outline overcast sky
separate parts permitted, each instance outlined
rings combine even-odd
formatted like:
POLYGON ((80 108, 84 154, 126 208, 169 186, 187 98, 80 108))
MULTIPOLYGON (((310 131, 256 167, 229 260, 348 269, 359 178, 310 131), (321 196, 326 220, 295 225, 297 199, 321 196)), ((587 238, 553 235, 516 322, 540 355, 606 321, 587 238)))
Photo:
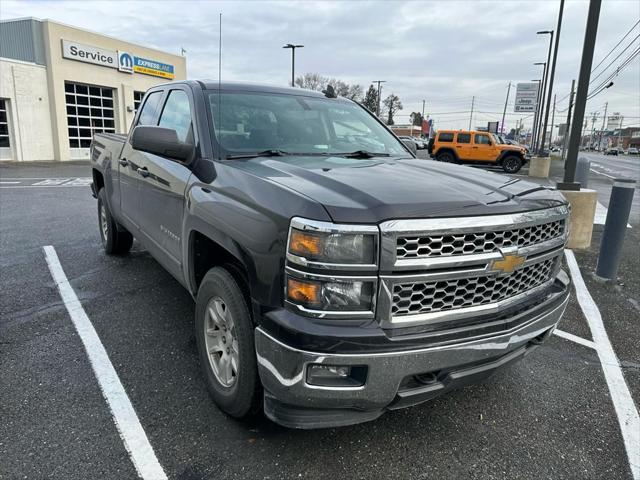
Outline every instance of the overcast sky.
MULTIPOLYGON (((218 14, 223 13, 223 79, 286 85, 290 78, 290 51, 281 48, 284 43, 305 44, 296 54, 296 73, 315 72, 367 87, 373 80, 384 79, 383 97, 392 92, 401 98, 404 106, 395 123, 407 122, 411 111, 421 111, 423 98, 438 128, 468 128, 472 95, 477 96, 473 127, 501 117, 508 83, 526 82, 541 77, 541 67, 534 67, 533 62, 546 61, 548 36, 536 35, 536 31, 556 28, 559 0, 515 1, 324 1, 318 2, 270 1, 181 1, 129 1, 110 2, 88 1, 1 1, 0 18, 5 19, 29 16, 47 18, 179 54, 182 46, 186 51, 188 78, 218 78, 218 14)), ((558 97, 556 124, 565 118, 571 79, 578 76, 588 5, 588 1, 566 1, 554 89, 558 97)), ((614 80, 616 84, 587 103, 587 112, 600 111, 599 129, 606 101, 609 113, 620 112, 625 116, 625 125, 640 125, 640 55, 614 80)), ((640 18, 640 0, 604 0, 602 6, 593 66, 597 64, 640 18)), ((591 77, 603 72, 594 86, 607 77, 640 43, 639 38, 604 72, 605 67, 640 33, 640 25, 636 28, 591 77)), ((511 129, 522 115, 513 113, 514 89, 511 89, 506 126, 511 129)))

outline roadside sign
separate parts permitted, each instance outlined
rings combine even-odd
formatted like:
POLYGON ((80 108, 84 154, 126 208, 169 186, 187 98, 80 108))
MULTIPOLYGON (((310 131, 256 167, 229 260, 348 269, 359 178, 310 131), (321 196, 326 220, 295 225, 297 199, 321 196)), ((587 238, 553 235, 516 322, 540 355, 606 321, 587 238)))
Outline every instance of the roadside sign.
POLYGON ((517 83, 514 110, 516 112, 534 112, 536 108, 536 104, 538 92, 538 83, 517 83))

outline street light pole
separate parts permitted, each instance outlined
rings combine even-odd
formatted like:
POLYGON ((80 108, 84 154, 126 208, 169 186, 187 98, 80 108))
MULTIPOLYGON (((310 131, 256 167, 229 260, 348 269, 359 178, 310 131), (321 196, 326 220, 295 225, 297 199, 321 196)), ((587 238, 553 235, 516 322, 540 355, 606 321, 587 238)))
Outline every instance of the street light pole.
POLYGON ((574 120, 572 125, 565 171, 562 183, 557 185, 557 189, 570 190, 580 190, 580 184, 574 182, 580 139, 580 133, 585 111, 593 59, 593 55, 596 38, 601 5, 601 0, 591 0, 589 6, 578 84, 575 106, 574 120))
MULTIPOLYGON (((549 144, 550 148, 553 141, 553 136, 555 125, 555 120, 556 100, 556 94, 554 94, 553 108, 552 115, 551 130, 549 144)), ((544 145, 543 143, 543 147, 544 149, 544 145)))
POLYGON ((382 80, 374 80, 376 81, 372 81, 372 83, 377 83, 378 86, 377 91, 377 103, 376 114, 379 118, 380 116, 380 109, 381 93, 382 89, 381 85, 382 83, 386 83, 386 81, 382 80))
MULTIPOLYGON (((540 104, 540 97, 541 93, 542 81, 540 80, 531 80, 538 83, 538 89, 536 99, 536 107, 535 107, 533 123, 532 128, 532 135, 530 147, 532 152, 535 152, 536 142, 536 138, 538 120, 540 104)), ((533 65, 543 65, 545 62, 539 62, 533 65)))
POLYGON ((473 112, 474 110, 475 96, 472 96, 472 100, 470 117, 469 122, 469 130, 471 130, 472 124, 473 112))
POLYGON ((511 82, 509 82, 508 87, 505 103, 502 118, 501 127, 501 131, 503 134, 502 130, 504 129, 504 124, 507 106, 509 97, 511 82))
POLYGON ((572 84, 570 93, 568 111, 565 132, 563 140, 562 158, 564 161, 566 154, 571 124, 572 113, 572 109, 574 101, 575 85, 575 80, 576 79, 572 80, 572 84))
MULTIPOLYGON (((545 101, 549 96, 551 92, 549 90, 549 95, 547 95, 547 89, 550 66, 551 53, 553 42, 553 38, 554 34, 553 30, 549 30, 545 31, 541 31, 537 32, 538 35, 543 34, 549 34, 550 36, 547 61, 545 65, 544 72, 542 88, 541 102, 540 114, 538 119, 539 123, 537 139, 537 151, 540 155, 540 148, 541 142, 539 137, 540 131, 543 127, 543 121, 544 113, 549 107, 545 108, 545 101)), ((543 129, 542 134, 543 139, 546 132, 543 129)))
POLYGON ((295 49, 298 48, 304 48, 304 45, 290 44, 290 43, 285 45, 281 48, 287 49, 291 49, 292 55, 291 79, 291 86, 294 87, 295 85, 294 80, 295 82, 295 49))
POLYGON ((605 127, 606 117, 607 119, 608 102, 606 102, 605 105, 603 120, 598 141, 598 147, 601 148, 602 146, 602 140, 603 134, 605 127))
MULTIPOLYGON (((544 125, 544 132, 546 132, 547 124, 549 113, 550 100, 553 89, 554 77, 560 37, 564 4, 564 0, 560 0, 560 4, 558 18, 557 26, 555 34, 555 42, 553 58, 551 65, 551 70, 548 89, 549 93, 548 95, 544 125)), ((545 141, 544 133, 540 150, 540 154, 544 151, 545 141)), ((551 36, 553 40, 553 32, 551 36)), ((552 131, 553 133, 553 126, 552 131)))

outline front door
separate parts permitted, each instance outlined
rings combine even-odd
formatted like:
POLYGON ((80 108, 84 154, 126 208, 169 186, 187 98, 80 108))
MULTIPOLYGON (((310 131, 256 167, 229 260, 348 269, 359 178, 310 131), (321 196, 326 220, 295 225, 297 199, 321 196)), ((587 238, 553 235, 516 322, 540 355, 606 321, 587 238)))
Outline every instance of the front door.
MULTIPOLYGON (((178 161, 148 153, 142 153, 145 176, 140 179, 141 191, 141 201, 139 206, 142 212, 140 229, 145 238, 143 241, 155 258, 177 277, 181 278, 182 246, 187 239, 182 238, 182 227, 185 204, 185 191, 191 172, 189 168, 178 161)), ((192 110, 188 90, 177 87, 169 91, 159 117, 158 126, 174 129, 180 141, 195 145, 192 117, 192 110)))
POLYGON ((473 155, 476 160, 482 161, 495 162, 497 159, 499 151, 489 134, 481 133, 475 133, 472 147, 473 155))

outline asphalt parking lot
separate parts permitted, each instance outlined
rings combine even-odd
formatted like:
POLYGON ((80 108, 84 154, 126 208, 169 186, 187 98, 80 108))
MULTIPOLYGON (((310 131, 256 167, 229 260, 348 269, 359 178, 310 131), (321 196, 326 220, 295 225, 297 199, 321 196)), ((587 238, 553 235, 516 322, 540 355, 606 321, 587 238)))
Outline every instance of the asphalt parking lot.
MULTIPOLYGON (((626 236, 624 259, 616 282, 601 283, 593 277, 602 225, 595 225, 592 249, 575 253, 582 279, 598 310, 615 356, 603 363, 603 336, 584 312, 585 304, 574 295, 559 327, 565 336, 556 335, 526 358, 479 385, 465 388, 416 407, 388 413, 374 422, 337 429, 299 431, 282 428, 261 417, 242 422, 227 417, 212 404, 201 378, 193 331, 194 304, 189 294, 136 243, 129 256, 107 257, 101 249, 95 204, 88 187, 89 167, 84 164, 18 166, 0 165, 0 469, 0 478, 122 479, 138 476, 112 418, 82 344, 49 269, 42 247, 53 246, 61 265, 109 357, 166 476, 173 479, 283 479, 300 478, 391 479, 464 478, 529 479, 533 478, 630 479, 640 468, 638 432, 627 431, 637 423, 620 413, 636 412, 640 399, 640 219, 635 208, 626 236), (631 401, 611 381, 616 371, 621 373, 631 401)), ((593 185, 605 210, 612 180, 594 171, 593 185)), ((606 168, 607 157, 596 159, 606 168)))

